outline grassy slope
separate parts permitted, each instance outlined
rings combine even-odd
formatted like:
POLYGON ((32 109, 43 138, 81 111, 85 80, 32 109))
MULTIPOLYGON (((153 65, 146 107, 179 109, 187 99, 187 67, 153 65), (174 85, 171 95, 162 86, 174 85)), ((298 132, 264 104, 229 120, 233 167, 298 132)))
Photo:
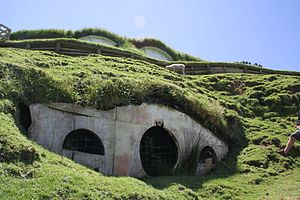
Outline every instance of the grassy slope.
MULTIPOLYGON (((223 71, 225 67, 229 70, 235 69, 239 71, 242 69, 248 71, 249 73, 276 74, 291 75, 296 76, 300 76, 300 72, 294 71, 290 71, 276 70, 270 69, 248 64, 241 63, 225 62, 213 62, 209 61, 188 59, 185 54, 180 54, 180 58, 176 61, 169 61, 157 60, 153 58, 148 57, 144 52, 139 50, 135 48, 124 48, 120 46, 114 47, 92 42, 84 41, 72 38, 53 38, 49 37, 44 39, 33 39, 13 40, 9 40, 1 42, 0 45, 2 47, 10 48, 10 47, 27 49, 27 45, 31 45, 31 49, 41 48, 41 47, 54 50, 56 47, 57 43, 61 43, 64 48, 69 45, 73 46, 74 45, 78 47, 83 51, 96 52, 97 49, 102 49, 103 54, 105 55, 105 53, 112 54, 116 57, 128 57, 137 59, 145 62, 149 62, 155 65, 164 66, 176 63, 180 60, 180 64, 181 63, 186 65, 186 74, 209 74, 206 67, 210 66, 213 73, 223 71)), ((62 53, 66 50, 64 50, 60 53, 62 53)))
POLYGON ((165 51, 172 56, 174 60, 199 61, 202 59, 195 57, 185 53, 179 52, 169 47, 161 41, 154 39, 144 39, 139 41, 138 49, 134 44, 136 43, 134 39, 129 39, 103 29, 95 28, 85 28, 80 30, 75 31, 58 29, 52 29, 30 30, 23 30, 11 33, 11 40, 38 39, 61 38, 80 38, 84 36, 92 35, 96 35, 108 38, 116 42, 118 47, 129 50, 138 54, 144 54, 144 52, 139 49, 143 46, 153 46, 161 49, 165 51))
POLYGON ((294 115, 299 107, 300 91, 300 78, 292 76, 235 74, 196 76, 181 76, 149 63, 130 59, 95 56, 73 58, 49 52, 28 51, 19 49, 0 49, 0 149, 0 196, 4 199, 18 199, 31 198, 35 199, 66 198, 96 199, 101 197, 119 199, 141 198, 159 199, 210 198, 262 198, 267 195, 273 198, 280 196, 300 196, 299 189, 293 185, 299 182, 299 144, 292 151, 290 157, 286 158, 275 152, 284 146, 288 136, 293 130, 294 115), (145 101, 163 103, 188 113, 214 131, 229 127, 234 133, 224 131, 218 135, 231 142, 231 154, 213 173, 202 177, 164 177, 150 178, 140 181, 133 178, 122 178, 104 177, 67 159, 49 152, 29 141, 21 133, 23 128, 18 125, 18 102, 27 104, 38 102, 71 102, 83 105, 91 105, 98 108, 107 109, 120 105, 137 104, 145 101), (281 186, 281 179, 286 185, 283 190, 278 190, 281 186), (239 125, 240 120, 243 125, 243 130, 239 125))

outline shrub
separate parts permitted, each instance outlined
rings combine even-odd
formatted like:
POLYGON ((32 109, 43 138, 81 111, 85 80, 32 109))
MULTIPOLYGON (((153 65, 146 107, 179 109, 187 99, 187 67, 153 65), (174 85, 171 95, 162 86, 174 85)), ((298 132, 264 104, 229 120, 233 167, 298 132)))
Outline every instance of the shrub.
POLYGON ((33 39, 39 39, 56 38, 62 38, 69 37, 72 35, 70 31, 66 31, 61 29, 41 29, 39 30, 22 30, 15 32, 12 33, 10 39, 13 40, 33 39))

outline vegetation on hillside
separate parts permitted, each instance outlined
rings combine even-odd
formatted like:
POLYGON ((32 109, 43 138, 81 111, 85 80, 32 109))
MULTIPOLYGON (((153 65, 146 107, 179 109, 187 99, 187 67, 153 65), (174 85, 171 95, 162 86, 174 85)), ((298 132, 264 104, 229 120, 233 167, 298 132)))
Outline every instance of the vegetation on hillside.
POLYGON ((151 38, 145 38, 143 39, 129 39, 130 42, 135 45, 139 49, 143 47, 150 46, 158 48, 166 52, 176 61, 180 60, 181 61, 199 61, 202 59, 183 53, 179 52, 166 45, 166 44, 161 41, 157 39, 151 38))
POLYGON ((295 115, 299 109, 300 95, 300 77, 284 75, 226 74, 195 76, 185 76, 174 73, 146 61, 97 55, 81 57, 72 57, 45 51, 34 51, 18 49, 0 48, 0 196, 4 199, 94 199, 195 199, 199 198, 210 199, 251 199, 268 197, 273 198, 288 196, 300 196, 299 188, 294 188, 293 184, 300 179, 298 174, 300 167, 299 157, 300 145, 296 144, 288 158, 278 153, 284 146, 290 133, 294 130, 295 115), (28 139, 21 122, 20 104, 45 103, 51 102, 68 102, 84 106, 88 105, 101 109, 110 109, 117 106, 146 102, 164 104, 186 113, 215 133, 220 138, 230 144, 230 152, 224 162, 220 163, 216 170, 205 176, 185 176, 155 177, 144 179, 106 177, 63 157, 47 151, 28 139), (289 190, 275 190, 281 187, 280 179, 285 176, 283 180, 289 190), (295 181, 290 183, 287 177, 295 181))
POLYGON ((199 61, 202 59, 183 53, 179 52, 171 48, 162 42, 158 40, 154 39, 148 39, 148 38, 141 40, 130 39, 125 37, 120 36, 116 34, 103 29, 95 28, 86 28, 74 31, 70 30, 56 29, 51 29, 29 30, 22 30, 11 33, 11 40, 37 39, 63 38, 75 38, 77 39, 85 36, 92 35, 100 36, 108 38, 116 42, 118 47, 132 51, 139 54, 143 53, 143 51, 139 49, 143 46, 151 46, 159 48, 171 55, 174 60, 179 61, 199 61))
POLYGON ((185 65, 185 70, 186 74, 193 75, 220 73, 226 73, 230 72, 234 73, 238 73, 242 72, 258 74, 279 74, 300 76, 300 72, 275 70, 264 68, 258 65, 252 65, 248 62, 214 62, 201 60, 195 57, 173 50, 160 41, 155 39, 143 39, 139 40, 133 39, 128 39, 101 29, 90 29, 86 28, 79 31, 72 32, 68 31, 51 29, 43 30, 27 30, 15 32, 13 39, 19 38, 19 40, 14 40, 0 41, 0 47, 7 47, 37 50, 49 50, 68 55, 86 55, 95 53, 117 57, 132 58, 148 62, 152 64, 162 66, 164 67, 171 64, 180 62, 185 65), (162 49, 172 55, 175 60, 173 61, 168 61, 158 60, 147 56, 140 48, 145 46, 153 46, 162 49), (89 35, 92 34, 98 34, 112 39, 118 43, 118 47, 112 46, 108 46, 103 44, 75 39, 84 36, 89 35), (32 38, 38 38, 36 39, 30 39, 32 38))

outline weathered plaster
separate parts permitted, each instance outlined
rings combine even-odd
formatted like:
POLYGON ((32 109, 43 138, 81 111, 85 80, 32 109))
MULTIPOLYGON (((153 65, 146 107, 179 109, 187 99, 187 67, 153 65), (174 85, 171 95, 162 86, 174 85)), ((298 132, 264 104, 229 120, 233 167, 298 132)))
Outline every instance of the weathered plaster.
POLYGON ((32 139, 46 148, 59 154, 64 155, 78 162, 93 168, 97 168, 103 173, 109 175, 125 175, 137 177, 142 177, 146 175, 141 162, 140 153, 140 142, 145 132, 150 128, 154 126, 157 121, 164 123, 164 128, 170 133, 176 141, 178 148, 178 161, 188 151, 199 137, 200 141, 198 144, 200 150, 207 146, 213 147, 219 161, 224 157, 228 150, 228 146, 220 140, 210 131, 195 121, 187 115, 176 110, 165 106, 154 104, 144 104, 137 106, 128 106, 120 107, 107 111, 97 110, 93 108, 76 106, 72 104, 59 104, 46 105, 37 104, 30 105, 30 109, 32 118, 32 123, 29 131, 32 139), (62 148, 65 137, 72 131, 77 129, 87 129, 95 133, 102 141, 105 151, 105 155, 96 155, 80 152, 73 152, 62 148))

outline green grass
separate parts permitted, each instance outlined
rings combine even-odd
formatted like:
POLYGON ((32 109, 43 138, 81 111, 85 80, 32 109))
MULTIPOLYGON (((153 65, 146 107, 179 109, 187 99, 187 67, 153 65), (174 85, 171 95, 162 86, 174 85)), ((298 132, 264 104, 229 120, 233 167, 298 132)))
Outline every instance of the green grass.
POLYGON ((300 95, 300 77, 287 75, 224 74, 196 76, 182 76, 148 62, 127 58, 106 57, 99 55, 92 55, 84 57, 72 57, 45 51, 33 51, 18 49, 0 48, 0 198, 5 199, 195 199, 263 199, 267 198, 276 199, 283 197, 299 197, 299 174, 300 165, 299 158, 300 146, 297 142, 289 157, 284 157, 277 152, 285 146, 289 135, 294 129, 295 115, 299 109, 300 95), (211 173, 201 177, 191 176, 154 177, 141 180, 127 177, 106 177, 63 157, 47 151, 28 139, 19 122, 19 103, 31 104, 38 103, 62 102, 74 103, 83 106, 87 105, 106 110, 118 106, 145 102, 160 103, 177 109, 189 115, 215 133, 221 139, 230 144, 230 152, 224 161, 211 173))
MULTIPOLYGON (((55 51, 56 45, 59 43, 63 45, 72 46, 74 45, 78 47, 83 51, 86 50, 90 52, 91 54, 96 52, 97 49, 102 49, 102 51, 118 57, 132 58, 133 56, 136 60, 140 60, 141 62, 145 62, 164 67, 169 64, 178 63, 178 61, 167 61, 157 60, 149 57, 142 51, 138 49, 134 48, 126 43, 122 46, 114 47, 87 41, 79 40, 72 38, 52 38, 50 37, 46 39, 34 39, 12 40, 5 41, 1 43, 1 47, 5 47, 20 48, 27 49, 28 45, 33 49, 43 47, 49 48, 55 51)), ((257 66, 240 63, 220 62, 214 62, 199 60, 192 59, 178 58, 182 64, 186 64, 186 73, 194 75, 195 74, 201 74, 220 73, 225 69, 241 71, 241 69, 246 69, 249 73, 270 74, 275 74, 289 75, 300 76, 300 72, 294 71, 290 71, 274 70, 266 68, 262 68, 257 66), (211 69, 211 72, 207 69, 208 65, 211 69), (188 61, 193 60, 195 61, 188 61)), ((45 68, 48 64, 43 62, 39 65, 44 65, 45 68)), ((184 54, 180 55, 184 57, 184 54)))
POLYGON ((141 104, 142 102, 159 103, 176 108, 192 116, 197 120, 202 122, 207 128, 219 130, 219 136, 225 140, 230 140, 225 119, 222 114, 222 107, 214 100, 202 94, 192 92, 189 88, 182 84, 183 77, 169 71, 158 66, 142 61, 137 60, 93 55, 86 57, 72 57, 46 52, 38 52, 22 50, 8 49, 2 52, 2 57, 3 73, 7 73, 3 80, 9 79, 10 89, 3 89, 3 93, 10 91, 6 98, 12 95, 11 90, 17 90, 18 95, 14 98, 22 100, 27 105, 32 103, 41 102, 45 103, 50 102, 70 102, 81 105, 88 105, 107 110, 119 106, 133 104, 141 104))
POLYGON ((146 46, 150 46, 158 48, 164 51, 170 55, 174 60, 179 61, 177 60, 184 61, 201 61, 201 59, 197 57, 193 56, 183 53, 177 51, 168 46, 161 41, 157 39, 151 38, 146 38, 142 39, 130 39, 128 40, 138 48, 141 48, 146 46))
POLYGON ((14 124, 14 120, 8 115, 0 114, 0 132, 1 140, 0 153, 1 157, 0 168, 0 198, 3 199, 99 199, 103 198, 108 199, 174 199, 190 195, 186 192, 185 194, 173 194, 169 191, 165 192, 157 190, 136 179, 119 177, 119 178, 101 176, 100 174, 73 162, 63 157, 47 151, 27 139, 22 135, 14 124), (29 160, 31 157, 34 159, 29 160))
POLYGON ((11 33, 11 40, 37 39, 63 38, 79 38, 90 35, 95 35, 105 37, 110 39, 117 43, 118 47, 132 51, 141 54, 144 52, 138 49, 146 45, 157 47, 165 51, 172 56, 173 60, 193 61, 197 61, 202 59, 183 53, 179 52, 171 48, 165 44, 161 41, 153 39, 135 40, 120 36, 116 34, 103 29, 97 28, 84 28, 84 29, 73 31, 69 30, 57 29, 51 29, 29 30, 22 30, 11 33))

